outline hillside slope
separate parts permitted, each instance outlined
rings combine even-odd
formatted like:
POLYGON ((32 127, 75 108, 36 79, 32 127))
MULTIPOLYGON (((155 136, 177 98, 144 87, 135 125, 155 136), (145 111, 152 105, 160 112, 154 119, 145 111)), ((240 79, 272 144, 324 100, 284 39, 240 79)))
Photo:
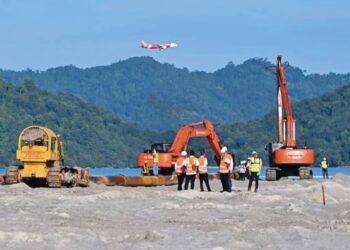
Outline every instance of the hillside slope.
MULTIPOLYGON (((20 82, 26 79, 35 81, 42 89, 54 92, 69 93, 105 108, 111 111, 123 120, 135 123, 142 128, 149 128, 162 131, 170 129, 175 130, 181 125, 197 120, 209 119, 217 123, 230 124, 240 121, 255 119, 261 117, 274 107, 275 83, 275 76, 272 63, 262 59, 251 59, 239 65, 229 64, 225 67, 213 73, 209 73, 197 71, 191 72, 186 69, 180 69, 166 63, 162 64, 149 57, 135 57, 107 66, 103 66, 81 69, 74 66, 68 66, 49 69, 43 72, 28 70, 19 72, 0 70, 0 78, 10 82, 20 82)), ((350 74, 306 75, 300 69, 289 66, 286 71, 291 95, 293 101, 298 101, 306 98, 315 97, 350 83, 350 74)))
POLYGON ((147 138, 151 136, 151 132, 141 131, 134 125, 125 122, 117 118, 111 113, 98 108, 91 104, 88 104, 73 96, 64 94, 53 94, 40 90, 32 82, 26 82, 18 85, 6 84, 0 81, 0 139, 1 143, 0 152, 0 167, 6 166, 15 162, 15 152, 17 145, 18 136, 22 129, 31 125, 39 125, 48 126, 61 135, 66 147, 66 163, 72 165, 76 164, 80 166, 97 167, 115 166, 119 167, 134 166, 137 152, 144 149, 149 144, 147 138))

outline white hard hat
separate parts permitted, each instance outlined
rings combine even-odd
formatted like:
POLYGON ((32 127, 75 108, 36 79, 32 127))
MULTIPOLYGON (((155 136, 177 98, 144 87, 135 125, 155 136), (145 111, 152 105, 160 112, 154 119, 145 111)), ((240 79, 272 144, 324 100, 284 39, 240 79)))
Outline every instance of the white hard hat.
POLYGON ((246 164, 248 162, 244 160, 240 162, 242 163, 240 164, 246 164))
POLYGON ((181 154, 181 156, 187 156, 187 152, 186 151, 182 151, 181 154))
POLYGON ((156 149, 153 149, 153 153, 156 153, 156 149))
POLYGON ((222 153, 226 153, 227 151, 227 147, 225 145, 221 150, 220 152, 222 153))
POLYGON ((257 152, 255 151, 253 151, 252 154, 253 155, 257 154, 257 152))

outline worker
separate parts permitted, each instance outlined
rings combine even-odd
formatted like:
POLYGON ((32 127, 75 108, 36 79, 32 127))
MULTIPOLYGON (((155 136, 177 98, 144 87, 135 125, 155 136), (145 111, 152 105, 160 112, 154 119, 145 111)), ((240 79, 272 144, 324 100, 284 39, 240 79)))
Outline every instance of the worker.
POLYGON ((328 175, 328 165, 329 167, 328 161, 326 157, 323 157, 322 161, 321 161, 320 165, 322 169, 323 177, 323 179, 329 178, 328 175))
POLYGON ((148 161, 146 160, 145 159, 144 164, 142 170, 142 175, 144 176, 148 176, 149 174, 148 161))
POLYGON ((195 156, 195 154, 194 150, 192 150, 190 151, 190 155, 187 159, 186 174, 185 184, 184 189, 187 190, 188 188, 189 183, 191 183, 190 189, 191 187, 192 191, 194 188, 195 180, 198 166, 199 166, 198 160, 195 156))
POLYGON ((231 154, 227 153, 227 147, 223 146, 220 152, 221 154, 220 164, 219 169, 220 179, 222 184, 223 190, 220 192, 231 192, 232 188, 230 173, 232 172, 233 168, 233 159, 231 154))
POLYGON ((248 188, 248 192, 249 191, 251 190, 252 182, 255 181, 255 192, 259 191, 258 190, 259 181, 259 177, 262 166, 262 160, 258 155, 256 151, 254 151, 252 152, 252 156, 250 159, 250 167, 249 165, 250 176, 248 188))
POLYGON ((178 191, 180 191, 182 190, 182 186, 186 175, 185 171, 187 164, 187 158, 186 160, 187 152, 182 150, 181 155, 177 160, 175 164, 175 172, 177 176, 178 180, 178 191))
POLYGON ((249 181, 250 177, 250 173, 249 169, 251 160, 251 157, 248 157, 246 163, 246 177, 249 181))
POLYGON ((239 177, 241 181, 245 181, 246 171, 246 161, 241 161, 239 167, 238 166, 239 177))
POLYGON ((203 184, 204 181, 207 188, 207 191, 211 192, 211 189, 209 184, 208 173, 208 161, 205 154, 205 150, 201 151, 201 155, 198 160, 199 165, 198 172, 199 172, 200 186, 201 191, 204 191, 203 184))
POLYGON ((155 149, 153 149, 153 173, 156 177, 158 174, 158 167, 159 159, 159 155, 155 149))

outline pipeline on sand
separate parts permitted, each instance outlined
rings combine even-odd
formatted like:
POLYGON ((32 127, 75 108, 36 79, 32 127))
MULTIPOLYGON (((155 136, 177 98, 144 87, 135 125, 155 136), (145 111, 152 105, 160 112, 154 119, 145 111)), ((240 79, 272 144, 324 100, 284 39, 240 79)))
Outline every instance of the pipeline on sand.
MULTIPOLYGON (((169 176, 165 176, 161 175, 155 176, 127 176, 119 174, 114 176, 90 176, 90 181, 97 184, 102 184, 108 186, 129 186, 133 187, 140 186, 158 186, 175 185, 178 183, 176 174, 169 176)), ((209 174, 209 180, 220 179, 219 174, 209 174)), ((237 179, 237 174, 232 174, 230 178, 237 179)))

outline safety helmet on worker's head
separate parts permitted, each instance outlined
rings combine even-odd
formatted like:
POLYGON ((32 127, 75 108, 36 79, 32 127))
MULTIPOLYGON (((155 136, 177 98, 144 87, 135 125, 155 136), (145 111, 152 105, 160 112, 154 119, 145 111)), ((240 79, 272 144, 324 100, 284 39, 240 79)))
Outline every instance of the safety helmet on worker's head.
POLYGON ((182 151, 181 154, 181 156, 187 156, 187 152, 186 151, 182 151))
POLYGON ((325 157, 323 157, 323 160, 327 160, 327 158, 325 157))
POLYGON ((148 163, 148 160, 145 160, 144 163, 148 163))
POLYGON ((153 149, 153 153, 156 153, 156 149, 153 149))
POLYGON ((247 163, 248 162, 244 160, 240 162, 242 163, 241 164, 243 165, 247 163))
POLYGON ((258 155, 256 151, 253 151, 252 153, 252 157, 254 155, 258 155))
POLYGON ((222 153, 220 154, 223 154, 227 152, 227 150, 228 150, 226 146, 225 146, 223 147, 222 147, 220 152, 222 153))

